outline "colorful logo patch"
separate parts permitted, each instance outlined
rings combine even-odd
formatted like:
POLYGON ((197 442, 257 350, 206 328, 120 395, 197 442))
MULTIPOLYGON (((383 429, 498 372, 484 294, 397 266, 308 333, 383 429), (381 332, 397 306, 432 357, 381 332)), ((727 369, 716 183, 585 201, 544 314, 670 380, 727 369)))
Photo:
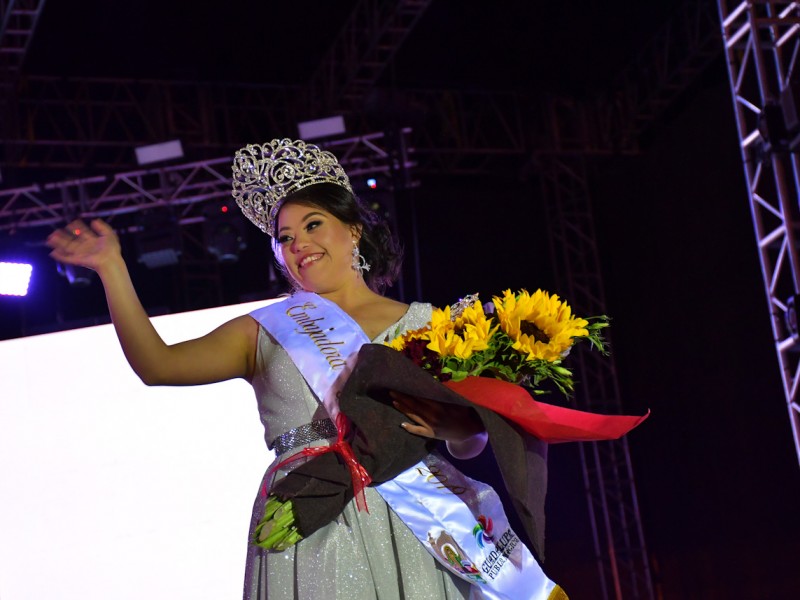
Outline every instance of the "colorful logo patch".
POLYGON ((474 527, 472 532, 480 549, 484 547, 485 543, 493 541, 493 523, 491 518, 483 515, 479 515, 478 522, 474 527))

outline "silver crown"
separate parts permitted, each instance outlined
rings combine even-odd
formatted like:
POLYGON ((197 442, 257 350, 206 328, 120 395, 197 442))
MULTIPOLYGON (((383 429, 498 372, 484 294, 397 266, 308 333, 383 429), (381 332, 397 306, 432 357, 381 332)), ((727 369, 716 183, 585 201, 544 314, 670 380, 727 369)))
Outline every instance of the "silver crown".
POLYGON ((263 231, 274 237, 276 219, 283 199, 290 194, 313 184, 326 182, 333 183, 353 192, 349 179, 335 156, 330 152, 303 141, 285 138, 258 145, 250 144, 236 152, 232 166, 233 178, 232 195, 246 217, 263 231))

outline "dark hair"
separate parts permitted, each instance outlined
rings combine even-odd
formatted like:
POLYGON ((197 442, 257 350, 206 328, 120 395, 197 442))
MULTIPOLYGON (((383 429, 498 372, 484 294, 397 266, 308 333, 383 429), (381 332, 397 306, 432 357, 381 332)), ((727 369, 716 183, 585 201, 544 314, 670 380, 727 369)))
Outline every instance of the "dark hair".
MULTIPOLYGON (((378 214, 366 206, 353 194, 339 185, 331 183, 317 183, 302 189, 287 196, 282 202, 282 206, 292 202, 326 210, 346 225, 359 227, 361 231, 358 247, 371 269, 364 272, 365 283, 374 291, 380 293, 393 284, 399 274, 402 261, 402 248, 392 233, 386 221, 378 214)), ((284 275, 292 281, 280 259, 278 263, 284 275)), ((277 243, 273 240, 276 257, 280 256, 277 243)))

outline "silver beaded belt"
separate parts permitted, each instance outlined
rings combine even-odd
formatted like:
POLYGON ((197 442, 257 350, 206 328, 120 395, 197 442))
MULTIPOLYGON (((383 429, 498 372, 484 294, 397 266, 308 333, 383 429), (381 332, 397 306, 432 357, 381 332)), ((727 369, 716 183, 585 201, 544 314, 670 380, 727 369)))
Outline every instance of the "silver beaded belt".
POLYGON ((304 446, 312 442, 337 437, 338 433, 335 425, 331 419, 327 418, 320 420, 316 420, 286 432, 276 437, 267 447, 271 450, 275 450, 276 456, 280 455, 292 449, 300 446, 304 446))

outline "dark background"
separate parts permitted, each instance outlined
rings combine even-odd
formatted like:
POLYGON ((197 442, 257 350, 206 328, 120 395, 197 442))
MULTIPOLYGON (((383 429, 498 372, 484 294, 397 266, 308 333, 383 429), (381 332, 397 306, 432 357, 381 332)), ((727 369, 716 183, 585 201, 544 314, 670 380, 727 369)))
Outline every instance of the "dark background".
MULTIPOLYGON (((644 529, 659 596, 665 598, 790 598, 800 592, 800 517, 800 476, 768 318, 722 53, 651 129, 639 155, 591 159, 592 195, 608 310, 613 319, 611 336, 625 411, 634 415, 651 409, 651 418, 629 436, 644 529)), ((306 82, 352 8, 354 2, 226 3, 154 2, 123 3, 83 0, 47 4, 24 70, 29 74, 288 83, 306 82)), ((436 1, 432 4, 399 53, 383 83, 394 86, 556 92, 587 96, 601 90, 679 5, 677 1, 619 2, 436 1)), ((506 288, 553 288, 548 236, 537 174, 516 177, 512 168, 489 177, 419 176, 420 187, 399 199, 398 210, 417 208, 423 298, 441 306, 476 290, 486 299, 506 288)), ((551 448, 546 569, 577 600, 596 597, 596 571, 578 454, 574 445, 551 448)), ((31 298, 1 300, 2 337, 103 321, 103 295, 97 282, 85 290, 70 289, 51 269, 34 281, 31 298)), ((223 267, 224 302, 264 297, 269 287, 267 238, 251 227, 248 249, 238 264, 223 267)), ((169 268, 154 272, 134 264, 128 240, 123 239, 142 298, 151 313, 174 311, 174 279, 169 268)), ((5 173, 5 185, 36 181, 37 173, 5 173)), ((44 262, 46 251, 33 241, 24 250, 44 262)), ((296 132, 264 132, 264 140, 296 132)))

